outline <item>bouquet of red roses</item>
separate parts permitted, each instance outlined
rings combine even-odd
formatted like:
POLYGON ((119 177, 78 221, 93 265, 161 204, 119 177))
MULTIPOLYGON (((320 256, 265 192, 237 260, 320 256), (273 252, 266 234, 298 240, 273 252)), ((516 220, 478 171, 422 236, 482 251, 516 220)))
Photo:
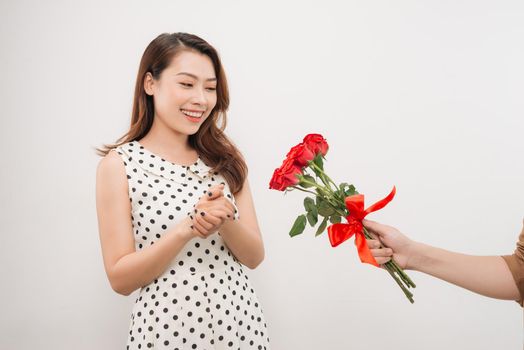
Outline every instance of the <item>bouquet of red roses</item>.
POLYGON ((392 200, 396 191, 394 187, 389 195, 368 208, 364 210, 364 196, 358 193, 353 185, 346 183, 336 184, 324 171, 323 161, 329 148, 328 143, 321 134, 310 134, 304 137, 303 142, 291 148, 281 166, 275 170, 269 185, 270 189, 285 191, 299 190, 315 196, 304 198, 304 206, 306 213, 298 216, 293 225, 289 234, 293 237, 302 233, 308 223, 313 227, 320 221, 316 233, 316 237, 327 229, 331 245, 335 247, 355 235, 355 242, 361 261, 378 267, 382 266, 395 280, 411 303, 414 302, 413 295, 408 288, 416 287, 413 282, 393 259, 380 266, 372 255, 365 239, 374 239, 362 224, 362 221, 366 215, 382 208, 392 200), (341 223, 342 218, 346 219, 347 223, 341 223))

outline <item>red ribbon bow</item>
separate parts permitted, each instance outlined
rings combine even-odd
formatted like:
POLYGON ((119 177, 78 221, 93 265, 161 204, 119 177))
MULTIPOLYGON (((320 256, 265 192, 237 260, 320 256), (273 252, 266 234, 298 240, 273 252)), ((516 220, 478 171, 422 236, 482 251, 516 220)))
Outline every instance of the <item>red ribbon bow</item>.
POLYGON ((368 208, 364 210, 364 195, 360 194, 346 197, 345 202, 347 208, 350 214, 346 217, 347 223, 345 224, 339 223, 328 226, 328 233, 331 245, 335 247, 355 235, 355 241, 361 262, 370 264, 378 267, 379 265, 372 255, 366 241, 363 231, 363 227, 362 220, 370 213, 381 209, 387 205, 394 197, 397 189, 394 186, 389 195, 383 199, 377 202, 368 208))

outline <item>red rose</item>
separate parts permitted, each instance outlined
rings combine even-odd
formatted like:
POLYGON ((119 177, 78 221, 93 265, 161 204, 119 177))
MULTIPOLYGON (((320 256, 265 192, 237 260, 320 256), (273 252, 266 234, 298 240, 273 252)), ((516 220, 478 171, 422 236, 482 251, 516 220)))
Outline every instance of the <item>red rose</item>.
POLYGON ((315 156, 315 153, 310 150, 307 146, 302 143, 301 143, 291 148, 291 149, 286 156, 286 158, 294 160, 296 164, 300 166, 301 167, 303 167, 307 165, 309 161, 313 160, 315 156))
POLYGON ((325 156, 329 148, 329 146, 323 136, 319 134, 307 134, 304 139, 303 142, 307 147, 308 148, 316 154, 317 154, 321 153, 323 157, 324 156, 325 156))
POLYGON ((283 163, 280 168, 275 169, 273 176, 270 182, 270 189, 276 189, 274 190, 284 191, 287 187, 295 185, 299 182, 299 179, 295 176, 303 174, 301 168, 296 165, 292 159, 286 159, 283 163))

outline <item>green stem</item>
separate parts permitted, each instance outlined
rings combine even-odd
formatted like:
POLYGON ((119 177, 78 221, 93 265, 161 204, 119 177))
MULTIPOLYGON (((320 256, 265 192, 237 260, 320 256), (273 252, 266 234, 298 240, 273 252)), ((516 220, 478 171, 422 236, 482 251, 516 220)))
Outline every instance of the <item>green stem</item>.
MULTIPOLYGON (((323 193, 322 197, 327 201, 330 203, 330 204, 334 209, 338 213, 345 218, 346 214, 337 209, 337 203, 332 200, 332 197, 335 197, 335 195, 331 188, 329 187, 320 186, 318 183, 309 181, 304 179, 305 178, 300 178, 300 182, 307 184, 308 184, 317 188, 323 193)), ((301 189, 297 186, 293 186, 293 188, 296 188, 302 191, 314 194, 315 194, 317 197, 318 193, 314 193, 311 191, 301 189)))
MULTIPOLYGON (((398 274, 402 279, 408 287, 416 288, 415 287, 417 286, 415 284, 400 266, 393 259, 386 263, 386 265, 390 265, 398 274)), ((363 229, 365 235, 367 239, 375 239, 364 226, 363 229)), ((382 244, 381 247, 379 248, 382 248, 382 244)))
POLYGON ((347 217, 347 214, 344 212, 339 210, 338 207, 336 200, 335 198, 334 203, 332 199, 333 198, 327 197, 323 197, 332 207, 341 217, 347 217))
POLYGON ((292 188, 294 188, 300 191, 310 193, 316 196, 318 195, 318 194, 312 191, 311 191, 304 189, 301 188, 297 186, 292 186, 292 188))
POLYGON ((314 163, 311 164, 315 166, 314 167, 320 170, 319 178, 320 178, 322 182, 325 186, 325 188, 329 190, 330 193, 334 194, 334 191, 332 190, 328 180, 323 176, 328 176, 314 163))
POLYGON ((333 209, 342 217, 347 217, 346 213, 342 212, 338 209, 334 207, 333 209))
MULTIPOLYGON (((317 183, 306 180, 302 177, 297 185, 301 183, 303 183, 308 184, 317 188, 324 192, 330 193, 329 192, 325 187, 321 186, 317 183)), ((294 186, 292 187, 297 187, 295 186, 294 186)))
POLYGON ((414 303, 413 294, 404 286, 396 275, 388 268, 386 268, 386 269, 391 276, 392 276, 395 281, 399 286, 401 288, 405 295, 411 303, 414 303))
MULTIPOLYGON (((413 287, 412 288, 416 287, 415 283, 414 283, 398 264, 392 259, 388 262, 382 265, 395 280, 411 303, 414 303, 413 295, 407 288, 413 287)), ((367 239, 375 239, 370 234, 364 226, 363 228, 363 233, 367 239)))
MULTIPOLYGON (((325 177, 328 181, 332 183, 337 190, 338 191, 340 190, 338 186, 324 171, 324 170, 319 167, 312 161, 309 164, 309 165, 314 167, 315 168, 320 172, 322 176, 326 176, 325 177)), ((330 185, 325 184, 328 186, 330 185)))

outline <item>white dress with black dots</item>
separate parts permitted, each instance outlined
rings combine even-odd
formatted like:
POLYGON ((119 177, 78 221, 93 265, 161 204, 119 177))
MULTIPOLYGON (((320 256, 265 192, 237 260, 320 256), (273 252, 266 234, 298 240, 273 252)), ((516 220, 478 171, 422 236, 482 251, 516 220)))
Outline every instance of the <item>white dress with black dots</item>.
MULTIPOLYGON (((269 349, 269 340, 262 310, 254 291, 242 266, 228 249, 219 232, 205 239, 195 238, 189 241, 173 260, 163 274, 149 284, 141 288, 133 309, 126 349, 269 349)), ((208 188, 216 184, 225 183, 224 193, 235 205, 235 200, 225 179, 219 174, 214 172, 199 158, 196 163, 186 166, 174 164, 147 150, 138 141, 131 141, 114 149, 123 159, 127 175, 132 212, 131 216, 136 249, 141 250, 154 243, 181 220, 192 214, 195 205, 208 188)), ((239 217, 236 209, 235 218, 239 217)))

